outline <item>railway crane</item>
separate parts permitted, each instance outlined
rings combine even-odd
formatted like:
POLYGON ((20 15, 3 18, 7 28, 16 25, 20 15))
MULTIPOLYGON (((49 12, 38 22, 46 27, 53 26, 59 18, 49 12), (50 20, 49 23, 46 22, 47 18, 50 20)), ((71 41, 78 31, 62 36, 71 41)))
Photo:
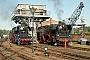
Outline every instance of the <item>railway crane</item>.
MULTIPOLYGON (((71 16, 68 20, 69 21, 68 24, 72 26, 73 29, 73 25, 74 27, 76 22, 79 18, 81 13, 83 8, 84 8, 84 6, 83 2, 80 2, 80 3, 71 16)), ((78 42, 81 43, 84 41, 85 42, 88 44, 89 44, 88 40, 85 41, 84 39, 86 38, 84 38, 85 34, 84 31, 81 32, 82 38, 79 39, 78 42)), ((81 22, 83 22, 82 20, 81 22)), ((83 26, 82 24, 81 26, 83 26)))
POLYGON ((74 26, 76 21, 79 19, 81 12, 84 7, 83 1, 82 3, 81 1, 78 7, 77 7, 73 13, 69 19, 68 17, 68 22, 69 20, 68 24, 71 25, 72 25, 72 28, 74 26))

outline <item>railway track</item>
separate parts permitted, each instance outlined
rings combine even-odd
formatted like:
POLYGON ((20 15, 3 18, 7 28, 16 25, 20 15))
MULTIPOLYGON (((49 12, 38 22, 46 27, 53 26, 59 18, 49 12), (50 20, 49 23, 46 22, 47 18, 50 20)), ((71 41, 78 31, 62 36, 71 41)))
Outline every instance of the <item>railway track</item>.
POLYGON ((69 48, 81 50, 86 51, 90 51, 90 48, 82 48, 78 47, 68 46, 69 48))
MULTIPOLYGON (((49 54, 58 58, 62 58, 72 60, 81 60, 86 59, 90 60, 90 57, 81 55, 79 54, 75 54, 74 52, 74 55, 72 51, 72 53, 61 51, 58 50, 58 52, 55 48, 55 50, 52 49, 56 47, 50 48, 50 45, 49 47, 49 51, 48 49, 49 54)), ((37 45, 36 44, 37 48, 36 50, 42 52, 44 52, 44 46, 46 45, 37 45)), ((30 48, 30 46, 26 46, 24 47, 30 48)))
MULTIPOLYGON (((26 49, 25 47, 17 46, 17 45, 13 44, 13 47, 8 47, 6 45, 2 45, 6 43, 0 44, 1 49, 4 49, 0 51, 3 51, 1 52, 0 55, 2 55, 2 57, 4 57, 4 60, 15 60, 16 57, 21 58, 21 60, 40 60, 41 59, 41 60, 55 60, 56 58, 55 57, 47 57, 47 58, 43 55, 44 54, 39 52, 38 53, 31 53, 31 49, 26 49), (5 55, 10 52, 9 56, 5 55), (6 54, 3 53, 2 52, 7 51, 6 54), (12 57, 13 56, 16 55, 16 57, 12 57), (15 49, 15 47, 17 48, 15 49), (10 57, 8 58, 8 57, 10 57), (15 47, 14 46, 15 46, 15 47), (17 47, 16 46, 17 46, 17 47), (19 49, 18 49, 19 48, 19 49), (15 50, 14 50, 15 49, 15 50), (16 49, 17 49, 17 50, 16 49)), ((59 59, 62 60, 63 59, 57 58, 57 60, 59 60, 59 59)), ((16 60, 17 60, 17 59, 16 60)))
POLYGON ((25 59, 21 57, 17 55, 17 54, 7 50, 7 49, 2 48, 4 47, 0 47, 0 54, 3 56, 2 60, 13 60, 20 59, 18 60, 23 60, 25 59))
POLYGON ((20 51, 24 48, 19 49, 21 50, 16 51, 8 47, 2 45, 2 44, 5 40, 1 41, 0 42, 0 55, 3 57, 2 60, 18 60, 16 59, 23 60, 37 60, 32 57, 25 55, 25 52, 21 53, 23 52, 20 53, 19 51, 20 51))
MULTIPOLYGON (((58 58, 53 55, 54 56, 49 55, 48 57, 44 55, 46 54, 44 54, 45 52, 43 48, 42 49, 38 48, 36 48, 34 52, 35 55, 42 57, 42 58, 46 58, 46 60, 61 60, 65 58, 59 58, 61 57, 58 58)), ((32 47, 29 45, 25 45, 23 46, 30 50, 31 49, 32 51, 32 47)), ((34 47, 36 47, 35 45, 34 47)), ((44 60, 45 59, 43 59, 43 60, 44 60)))
POLYGON ((15 51, 10 49, 10 48, 4 46, 1 44, 5 41, 1 42, 3 41, 0 41, 0 55, 3 57, 2 60, 17 60, 17 59, 21 60, 25 60, 25 59, 29 60, 30 58, 25 57, 25 55, 23 55, 15 51))
MULTIPOLYGON (((5 59, 9 60, 8 59, 8 57, 13 58, 11 57, 10 56, 13 55, 14 57, 13 53, 14 55, 15 53, 15 58, 17 58, 29 60, 40 60, 38 59, 46 60, 44 59, 49 60, 60 60, 64 59, 69 60, 90 60, 90 56, 83 55, 83 53, 81 56, 81 52, 79 55, 77 52, 74 52, 78 49, 74 50, 76 49, 73 49, 74 51, 63 49, 62 48, 64 47, 57 47, 44 44, 34 44, 34 47, 38 47, 35 49, 35 53, 33 54, 29 51, 32 51, 32 46, 30 45, 22 45, 17 47, 20 48, 16 51, 15 52, 14 47, 10 48, 11 47, 7 47, 3 45, 2 44, 1 42, 0 47, 0 48, 5 49, 3 50, 0 50, 1 51, 5 52, 3 51, 5 50, 7 53, 11 52, 9 55, 9 56, 8 56, 5 54, 0 52, 0 56, 1 54, 4 58, 5 59), (49 48, 47 52, 49 53, 49 57, 46 57, 44 54, 44 46, 48 46, 49 48), (28 51, 26 51, 27 48, 28 51), (62 49, 59 49, 60 48, 62 49)), ((13 44, 16 46, 18 45, 13 44)), ((68 48, 71 49, 73 48, 68 48)), ((10 59, 13 60, 14 60, 14 59, 10 59)))

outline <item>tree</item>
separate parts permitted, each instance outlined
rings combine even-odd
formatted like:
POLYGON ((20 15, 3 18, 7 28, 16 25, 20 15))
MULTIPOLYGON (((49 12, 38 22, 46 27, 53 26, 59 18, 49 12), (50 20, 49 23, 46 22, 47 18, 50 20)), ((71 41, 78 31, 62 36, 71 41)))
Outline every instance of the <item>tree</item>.
POLYGON ((7 30, 3 29, 5 30, 0 29, 0 36, 7 35, 9 35, 10 30, 7 30))

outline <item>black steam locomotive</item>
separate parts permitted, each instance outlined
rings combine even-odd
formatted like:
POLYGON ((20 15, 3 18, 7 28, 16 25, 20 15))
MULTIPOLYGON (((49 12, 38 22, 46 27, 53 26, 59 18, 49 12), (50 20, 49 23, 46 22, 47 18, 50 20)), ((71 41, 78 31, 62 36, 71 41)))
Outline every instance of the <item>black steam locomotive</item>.
POLYGON ((28 32, 28 28, 23 24, 18 26, 17 26, 13 28, 12 29, 10 33, 10 41, 13 43, 17 43, 18 45, 18 39, 20 39, 20 44, 28 44, 32 42, 32 38, 28 32))
POLYGON ((41 43, 45 43, 53 45, 64 45, 65 40, 67 44, 71 41, 71 33, 70 33, 72 29, 71 25, 68 25, 63 22, 60 21, 58 24, 52 24, 44 26, 39 27, 37 31, 38 42, 41 43))

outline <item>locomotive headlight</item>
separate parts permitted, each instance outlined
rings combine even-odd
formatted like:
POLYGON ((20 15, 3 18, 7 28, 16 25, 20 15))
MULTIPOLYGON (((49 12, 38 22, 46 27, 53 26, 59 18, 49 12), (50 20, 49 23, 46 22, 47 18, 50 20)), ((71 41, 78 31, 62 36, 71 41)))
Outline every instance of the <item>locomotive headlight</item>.
POLYGON ((59 36, 58 34, 57 36, 59 36))
POLYGON ((70 34, 69 36, 71 36, 70 34))
POLYGON ((62 29, 62 26, 58 27, 61 29, 62 29))
POLYGON ((18 34, 18 36, 19 36, 19 35, 18 34))
POLYGON ((24 27, 21 27, 20 30, 23 30, 24 27))
POLYGON ((30 36, 29 34, 28 36, 30 36))
POLYGON ((64 28, 64 25, 63 26, 64 28))

